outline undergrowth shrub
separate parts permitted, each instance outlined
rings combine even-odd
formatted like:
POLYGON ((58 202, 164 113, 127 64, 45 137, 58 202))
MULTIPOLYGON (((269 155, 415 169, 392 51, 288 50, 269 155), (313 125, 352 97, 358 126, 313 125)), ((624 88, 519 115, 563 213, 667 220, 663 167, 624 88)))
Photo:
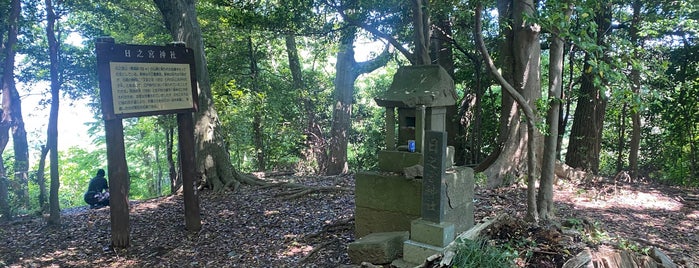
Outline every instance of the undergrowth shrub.
POLYGON ((457 251, 452 267, 457 268, 491 268, 514 267, 515 265, 514 261, 517 256, 516 252, 507 249, 503 247, 488 244, 487 241, 481 240, 473 240, 463 239, 458 242, 457 251))

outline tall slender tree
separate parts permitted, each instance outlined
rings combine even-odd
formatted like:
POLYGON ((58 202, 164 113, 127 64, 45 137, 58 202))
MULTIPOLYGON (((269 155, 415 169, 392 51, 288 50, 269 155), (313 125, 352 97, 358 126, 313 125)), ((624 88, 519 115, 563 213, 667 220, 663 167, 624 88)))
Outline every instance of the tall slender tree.
POLYGON ((49 199, 49 214, 48 223, 55 225, 60 224, 60 205, 58 195, 60 186, 58 160, 58 124, 59 96, 61 85, 59 79, 59 44, 56 36, 55 25, 58 19, 54 10, 54 3, 50 0, 45 0, 46 16, 47 20, 46 31, 49 49, 51 88, 51 104, 47 134, 47 143, 50 156, 50 175, 51 179, 49 199))
POLYGON ((548 29, 550 33, 549 42, 549 72, 548 91, 549 105, 546 118, 546 123, 548 130, 544 139, 544 147, 539 188, 537 195, 537 203, 538 215, 540 220, 547 220, 553 217, 554 210, 553 197, 553 183, 555 175, 555 164, 557 156, 558 133, 559 121, 560 120, 559 113, 561 102, 560 98, 562 87, 564 55, 564 39, 566 35, 566 29, 572 13, 573 7, 571 2, 564 1, 559 8, 557 3, 549 3, 552 7, 553 12, 562 12, 561 20, 552 20, 553 29, 548 29))
MULTIPOLYGON (((641 139, 641 120, 640 105, 636 104, 631 106, 631 114, 632 128, 629 146, 629 165, 630 177, 635 180, 638 175, 638 162, 641 139)), ((643 46, 643 42, 640 37, 641 10, 643 7, 643 1, 639 0, 634 0, 632 4, 632 18, 629 30, 629 35, 630 41, 633 47, 633 59, 641 59, 641 50, 643 46)), ((632 61, 630 74, 631 90, 636 99, 640 99, 641 90, 641 63, 632 61)))

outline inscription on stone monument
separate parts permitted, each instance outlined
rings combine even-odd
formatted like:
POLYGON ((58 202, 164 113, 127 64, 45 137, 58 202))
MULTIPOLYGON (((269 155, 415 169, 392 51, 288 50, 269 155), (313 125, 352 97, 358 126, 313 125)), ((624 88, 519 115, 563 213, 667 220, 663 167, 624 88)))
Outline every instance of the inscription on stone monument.
POLYGON ((446 146, 447 132, 427 131, 425 138, 424 165, 423 176, 422 199, 422 219, 437 223, 442 222, 444 217, 444 203, 442 199, 445 191, 445 186, 443 180, 446 167, 445 161, 446 157, 446 146))

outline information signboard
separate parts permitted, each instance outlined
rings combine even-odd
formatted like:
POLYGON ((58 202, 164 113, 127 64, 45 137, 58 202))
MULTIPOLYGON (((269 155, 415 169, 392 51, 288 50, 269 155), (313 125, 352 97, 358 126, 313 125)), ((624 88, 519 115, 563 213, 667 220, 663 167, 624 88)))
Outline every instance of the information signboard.
POLYGON ((185 219, 187 229, 195 232, 201 230, 201 223, 198 194, 195 188, 195 168, 194 124, 192 112, 196 112, 198 102, 193 51, 183 45, 153 46, 114 44, 114 39, 107 37, 97 39, 96 48, 100 89, 100 97, 104 122, 110 192, 110 203, 112 246, 128 248, 130 240, 129 201, 129 174, 125 156, 126 150, 124 143, 122 118, 177 113, 179 161, 182 173, 185 219))
POLYGON ((153 46, 118 44, 106 42, 96 42, 96 48, 100 82, 100 93, 102 102, 103 114, 106 119, 188 112, 196 112, 198 100, 196 89, 196 82, 193 51, 183 46, 153 46))

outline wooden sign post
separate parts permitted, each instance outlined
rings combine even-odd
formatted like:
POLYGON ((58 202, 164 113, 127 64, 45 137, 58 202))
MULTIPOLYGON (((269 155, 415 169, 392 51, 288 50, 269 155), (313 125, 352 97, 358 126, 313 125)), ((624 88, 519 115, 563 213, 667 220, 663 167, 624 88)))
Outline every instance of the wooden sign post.
POLYGON ((97 39, 96 46, 101 103, 106 135, 110 200, 112 244, 115 247, 129 247, 129 205, 128 201, 129 185, 128 167, 126 162, 122 120, 124 118, 177 113, 180 162, 182 173, 186 228, 191 231, 199 231, 201 227, 199 208, 199 198, 195 187, 194 126, 192 115, 198 108, 198 100, 193 51, 182 44, 166 46, 154 46, 115 44, 113 38, 106 37, 97 39))

